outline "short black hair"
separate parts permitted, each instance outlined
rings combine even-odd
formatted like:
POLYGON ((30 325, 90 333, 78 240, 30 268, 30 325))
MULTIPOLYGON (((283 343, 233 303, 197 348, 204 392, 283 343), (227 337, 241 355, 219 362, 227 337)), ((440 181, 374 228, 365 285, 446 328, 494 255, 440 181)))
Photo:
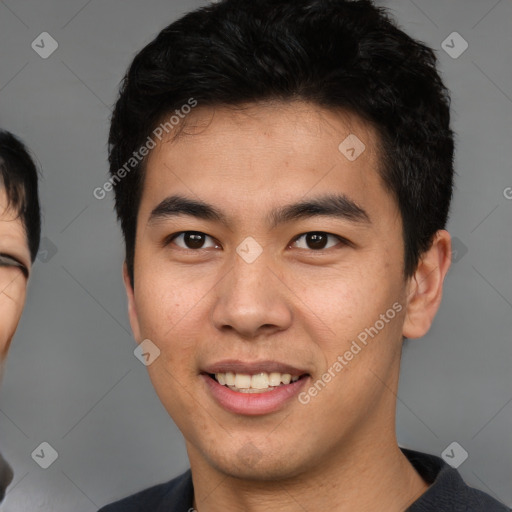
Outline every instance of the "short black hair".
POLYGON ((36 258, 40 242, 41 224, 41 216, 38 192, 38 175, 36 165, 28 150, 22 142, 10 132, 0 130, 0 186, 6 191, 7 205, 1 206, 12 208, 21 220, 25 229, 32 263, 36 258))
MULTIPOLYGON (((446 226, 453 190, 453 165, 454 143, 450 122, 450 96, 436 68, 437 60, 433 49, 403 33, 385 9, 367 0, 226 0, 190 12, 161 31, 156 38, 137 54, 124 77, 112 116, 109 139, 110 176, 119 178, 119 171, 145 142, 164 117, 193 99, 201 106, 234 106, 268 100, 304 100, 328 109, 340 109, 356 115, 375 129, 379 139, 379 173, 386 187, 396 199, 402 218, 405 253, 404 274, 407 278, 415 272, 421 254, 431 246, 435 232, 446 226)), ((126 249, 126 261, 132 283, 137 214, 141 198, 146 158, 142 160, 115 185, 115 208, 122 227, 126 249)))

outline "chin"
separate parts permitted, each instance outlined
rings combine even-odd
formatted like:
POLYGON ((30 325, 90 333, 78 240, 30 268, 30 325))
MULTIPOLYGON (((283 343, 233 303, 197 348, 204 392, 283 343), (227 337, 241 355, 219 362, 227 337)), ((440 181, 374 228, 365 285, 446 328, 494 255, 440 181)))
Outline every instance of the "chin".
POLYGON ((267 464, 261 463, 253 467, 242 467, 240 464, 226 465, 226 467, 218 468, 220 472, 232 478, 247 481, 261 482, 286 480, 297 476, 302 472, 296 469, 298 468, 284 467, 282 460, 277 464, 267 464))
POLYGON ((234 453, 225 454, 220 458, 218 453, 214 454, 204 454, 207 463, 221 473, 231 478, 250 481, 259 481, 263 482, 268 481, 285 480, 291 478, 295 478, 306 471, 307 463, 298 461, 296 452, 294 459, 290 454, 284 453, 277 453, 271 454, 260 451, 253 443, 248 443, 234 453))

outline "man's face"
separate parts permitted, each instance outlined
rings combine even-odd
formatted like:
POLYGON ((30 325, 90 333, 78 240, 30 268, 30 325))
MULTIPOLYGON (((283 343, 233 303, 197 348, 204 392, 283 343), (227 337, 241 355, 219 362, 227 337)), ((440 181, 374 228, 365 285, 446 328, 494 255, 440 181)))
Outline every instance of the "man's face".
POLYGON ((7 198, 5 190, 0 186, 0 380, 2 376, 2 370, 12 338, 14 334, 22 313, 26 294, 27 278, 19 264, 23 265, 26 269, 30 269, 30 255, 25 231, 22 222, 11 208, 6 208, 7 198))
MULTIPOLYGON (((185 437, 192 464, 207 464, 227 474, 260 479, 291 476, 312 470, 368 443, 376 444, 394 428, 395 400, 408 283, 403 276, 404 261, 401 217, 396 204, 377 174, 376 134, 360 120, 298 103, 251 106, 244 112, 198 109, 187 119, 187 133, 174 142, 160 143, 149 156, 138 220, 134 268, 134 293, 125 277, 130 303, 130 318, 137 342, 148 339, 160 349, 160 355, 147 367, 156 392, 185 437), (207 374, 229 372, 240 374, 269 374, 270 384, 289 378, 270 374, 290 374, 295 381, 272 390, 236 391, 218 382, 207 374), (210 205, 224 217, 225 222, 188 213, 174 214, 178 203, 164 202, 174 196, 210 205), (325 200, 328 196, 346 199, 337 203, 340 215, 315 214, 315 209, 296 209, 296 215, 278 215, 291 204, 325 200), (354 160, 361 148, 354 135, 366 146, 363 152, 354 160), (339 145, 352 134, 340 151, 339 145)), ((252 386, 267 386, 265 375, 250 381, 252 386)), ((237 375, 234 384, 247 385, 247 377, 237 375)))

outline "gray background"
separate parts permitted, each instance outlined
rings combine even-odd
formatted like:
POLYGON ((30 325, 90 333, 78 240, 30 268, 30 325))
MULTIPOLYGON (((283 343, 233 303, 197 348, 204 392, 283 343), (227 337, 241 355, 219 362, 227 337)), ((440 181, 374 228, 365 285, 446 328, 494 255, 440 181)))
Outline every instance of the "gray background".
MULTIPOLYGON (((0 398, 0 449, 13 466, 16 475, 1 511, 93 511, 105 503, 173 477, 188 468, 182 437, 154 394, 144 366, 132 355, 135 345, 130 332, 121 277, 123 254, 120 232, 113 213, 112 192, 103 200, 94 199, 92 191, 106 180, 106 144, 109 115, 121 77, 135 53, 178 15, 206 3, 202 1, 136 0, 0 0, 0 125, 23 138, 36 156, 43 171, 41 192, 44 216, 43 243, 30 284, 26 310, 12 346, 0 398), (57 40, 60 47, 47 59, 42 59, 30 45, 45 30, 57 40), (47 469, 40 468, 30 455, 45 440, 58 452, 58 459, 47 469)), ((440 67, 453 99, 453 126, 457 133, 457 185, 449 228, 456 241, 456 260, 447 277, 442 307, 429 334, 421 340, 411 340, 404 350, 397 416, 400 445, 439 455, 455 440, 470 454, 459 470, 466 481, 512 506, 512 365, 512 278, 511 274, 512 224, 511 176, 512 91, 511 86, 512 2, 491 0, 395 0, 379 4, 390 6, 403 29, 437 49, 440 67), (440 45, 455 30, 470 44, 464 54, 452 59, 440 45)))

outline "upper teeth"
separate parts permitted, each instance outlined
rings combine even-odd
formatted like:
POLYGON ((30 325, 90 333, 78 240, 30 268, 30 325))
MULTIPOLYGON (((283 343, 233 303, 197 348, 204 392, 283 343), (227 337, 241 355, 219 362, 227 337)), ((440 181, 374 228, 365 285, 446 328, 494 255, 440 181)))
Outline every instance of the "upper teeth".
POLYGON ((278 372, 267 373, 263 372, 253 375, 238 373, 227 372, 225 373, 218 373, 214 375, 220 384, 241 389, 247 389, 251 388, 256 389, 266 389, 270 387, 275 387, 281 384, 287 384, 298 380, 300 376, 291 376, 291 374, 282 374, 278 372))

